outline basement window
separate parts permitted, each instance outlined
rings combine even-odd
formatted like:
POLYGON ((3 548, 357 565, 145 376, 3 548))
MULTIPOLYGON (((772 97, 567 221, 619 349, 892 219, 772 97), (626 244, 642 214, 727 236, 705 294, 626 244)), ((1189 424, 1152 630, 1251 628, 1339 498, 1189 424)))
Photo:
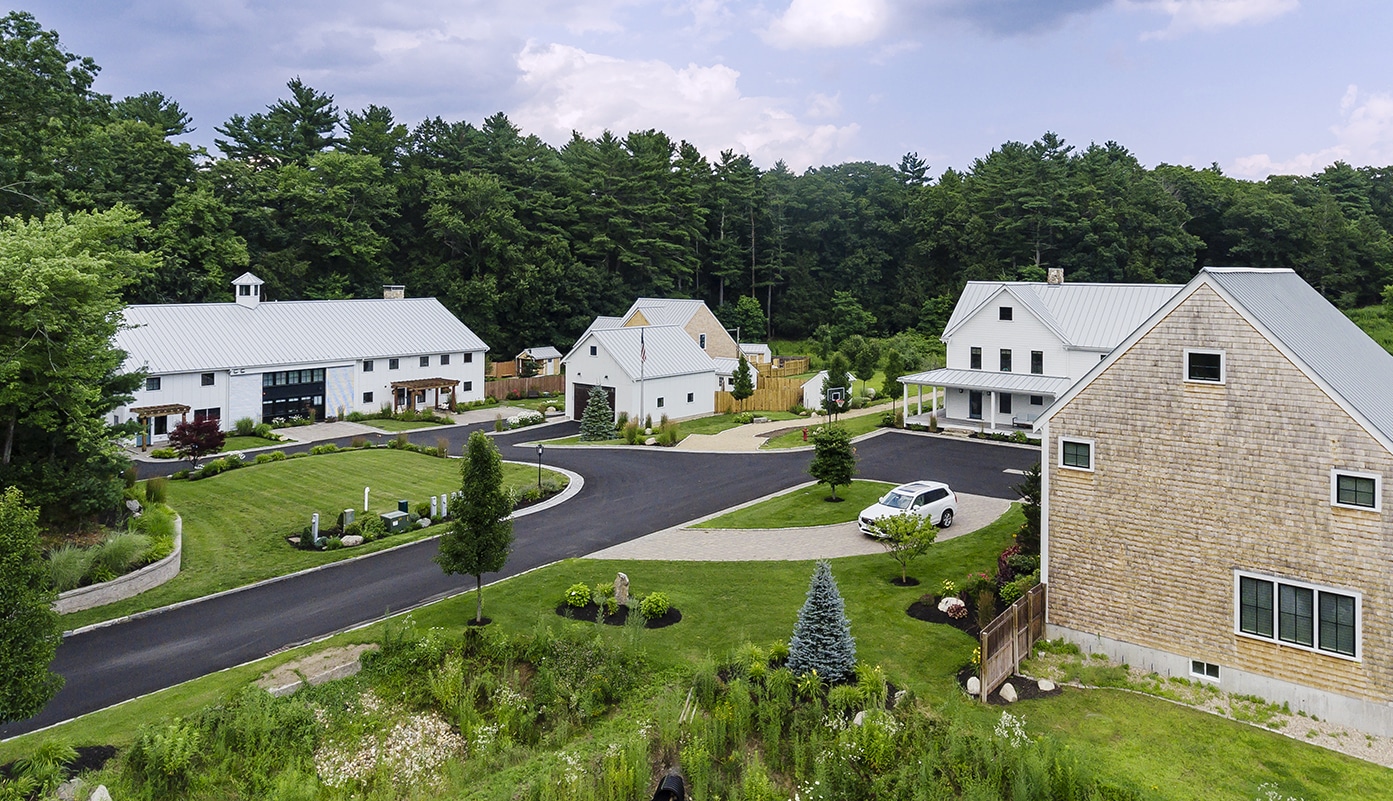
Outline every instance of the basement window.
POLYGON ((1215 664, 1209 663, 1199 660, 1191 660, 1191 675, 1197 678, 1213 681, 1218 681, 1220 677, 1219 666, 1215 664))

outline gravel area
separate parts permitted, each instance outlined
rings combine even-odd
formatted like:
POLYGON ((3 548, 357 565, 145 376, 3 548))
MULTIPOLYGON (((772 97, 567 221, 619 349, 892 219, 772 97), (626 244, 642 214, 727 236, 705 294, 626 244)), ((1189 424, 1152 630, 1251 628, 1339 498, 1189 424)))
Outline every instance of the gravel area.
MULTIPOLYGON (((700 520, 687 523, 589 554, 587 558, 610 559, 697 561, 771 561, 816 559, 882 553, 883 549, 876 541, 860 533, 855 523, 799 528, 762 529, 700 529, 689 527, 700 520)), ((938 541, 943 541, 975 531, 994 521, 1007 511, 1011 502, 1002 499, 958 493, 958 512, 951 528, 939 532, 938 541)))

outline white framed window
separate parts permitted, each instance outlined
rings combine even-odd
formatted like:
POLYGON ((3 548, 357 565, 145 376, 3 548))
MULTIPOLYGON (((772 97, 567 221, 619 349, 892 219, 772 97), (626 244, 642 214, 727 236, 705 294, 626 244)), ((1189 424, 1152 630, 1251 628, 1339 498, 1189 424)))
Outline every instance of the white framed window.
POLYGON ((1275 642, 1282 645, 1357 661, 1361 659, 1359 644, 1362 638, 1361 619, 1362 594, 1356 591, 1336 589, 1301 581, 1236 570, 1234 587, 1235 633, 1240 636, 1275 642))
POLYGON ((450 354, 441 354, 439 357, 440 361, 440 365, 445 366, 450 365, 450 361, 451 357, 450 354))
POLYGON ((1094 469, 1094 440, 1088 439, 1061 437, 1059 441, 1060 456, 1059 461, 1059 467, 1092 472, 1094 469))
POLYGON ((373 360, 364 360, 362 363, 363 372, 372 372, 374 369, 374 364, 373 360))
POLYGON ((395 370, 399 369, 399 359, 395 358, 390 358, 388 361, 388 370, 395 370))
POLYGON ((1184 378, 1185 382, 1225 384, 1226 380, 1226 365, 1225 350, 1186 348, 1184 352, 1184 378))
POLYGON ((1013 320, 1013 307, 1009 306, 1001 306, 999 309, 999 320, 1004 321, 1009 321, 1013 320))
POLYGON ((597 356, 598 350, 597 346, 591 345, 589 348, 589 356, 597 356))
POLYGON ((690 403, 694 402, 694 393, 687 393, 687 402, 690 403))
POLYGON ((463 361, 466 363, 472 363, 473 352, 465 352, 463 355, 463 361))
POLYGON ((1219 667, 1217 664, 1210 663, 1200 660, 1191 660, 1191 667, 1190 672, 1191 676, 1204 680, 1217 682, 1220 678, 1219 667))
POLYGON ((419 367, 429 367, 430 361, 428 356, 419 356, 419 367))
POLYGON ((363 398, 362 403, 367 404, 372 403, 374 399, 374 393, 370 391, 363 393, 363 398))
POLYGON ((970 369, 979 370, 981 369, 982 356, 982 351, 980 347, 972 347, 970 350, 970 369))
POLYGON ((157 376, 151 376, 146 378, 145 385, 145 389, 148 391, 159 391, 161 388, 161 377, 157 376))
POLYGON ((1331 470, 1331 496, 1330 501, 1333 506, 1378 512, 1381 511, 1381 474, 1343 470, 1337 468, 1331 470))
POLYGON ((658 397, 656 404, 658 408, 663 408, 665 404, 665 400, 664 397, 658 397))
POLYGON ((700 348, 704 350, 706 348, 707 340, 707 334, 703 333, 699 335, 699 344, 700 348))
POLYGON ((202 373, 200 377, 200 382, 201 386, 215 386, 215 374, 210 372, 206 373, 202 373))

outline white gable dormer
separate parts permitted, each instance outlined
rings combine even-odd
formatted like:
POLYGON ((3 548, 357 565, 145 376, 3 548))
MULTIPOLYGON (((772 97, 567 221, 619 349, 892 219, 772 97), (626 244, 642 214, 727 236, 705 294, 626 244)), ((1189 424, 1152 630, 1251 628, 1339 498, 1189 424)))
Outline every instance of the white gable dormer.
POLYGON ((264 282, 248 271, 232 281, 234 292, 235 300, 238 305, 250 308, 256 308, 261 300, 261 288, 264 282))

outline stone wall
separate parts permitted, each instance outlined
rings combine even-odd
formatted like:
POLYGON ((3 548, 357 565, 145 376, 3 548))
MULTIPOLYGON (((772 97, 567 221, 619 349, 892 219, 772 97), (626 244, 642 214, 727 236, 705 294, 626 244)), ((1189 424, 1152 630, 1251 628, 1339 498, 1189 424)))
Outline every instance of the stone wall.
POLYGON ((1390 453, 1207 285, 1201 286, 1053 417, 1048 425, 1050 622, 1055 625, 1346 696, 1385 702, 1393 695, 1393 644, 1388 575, 1391 556, 1387 516, 1393 508, 1390 453), (1235 569, 1361 593, 1359 661, 1236 634, 1235 569), (1332 468, 1383 473, 1381 513, 1332 507, 1330 500, 1332 468), (1227 374, 1224 385, 1183 381, 1183 355, 1185 348, 1224 348, 1227 374), (1094 439, 1094 473, 1059 467, 1060 436, 1094 439))
POLYGON ((54 609, 61 614, 65 614, 104 605, 129 598, 167 582, 179 574, 181 566, 182 544, 182 518, 176 515, 174 548, 171 554, 156 562, 107 582, 79 588, 62 593, 54 603, 54 609))

